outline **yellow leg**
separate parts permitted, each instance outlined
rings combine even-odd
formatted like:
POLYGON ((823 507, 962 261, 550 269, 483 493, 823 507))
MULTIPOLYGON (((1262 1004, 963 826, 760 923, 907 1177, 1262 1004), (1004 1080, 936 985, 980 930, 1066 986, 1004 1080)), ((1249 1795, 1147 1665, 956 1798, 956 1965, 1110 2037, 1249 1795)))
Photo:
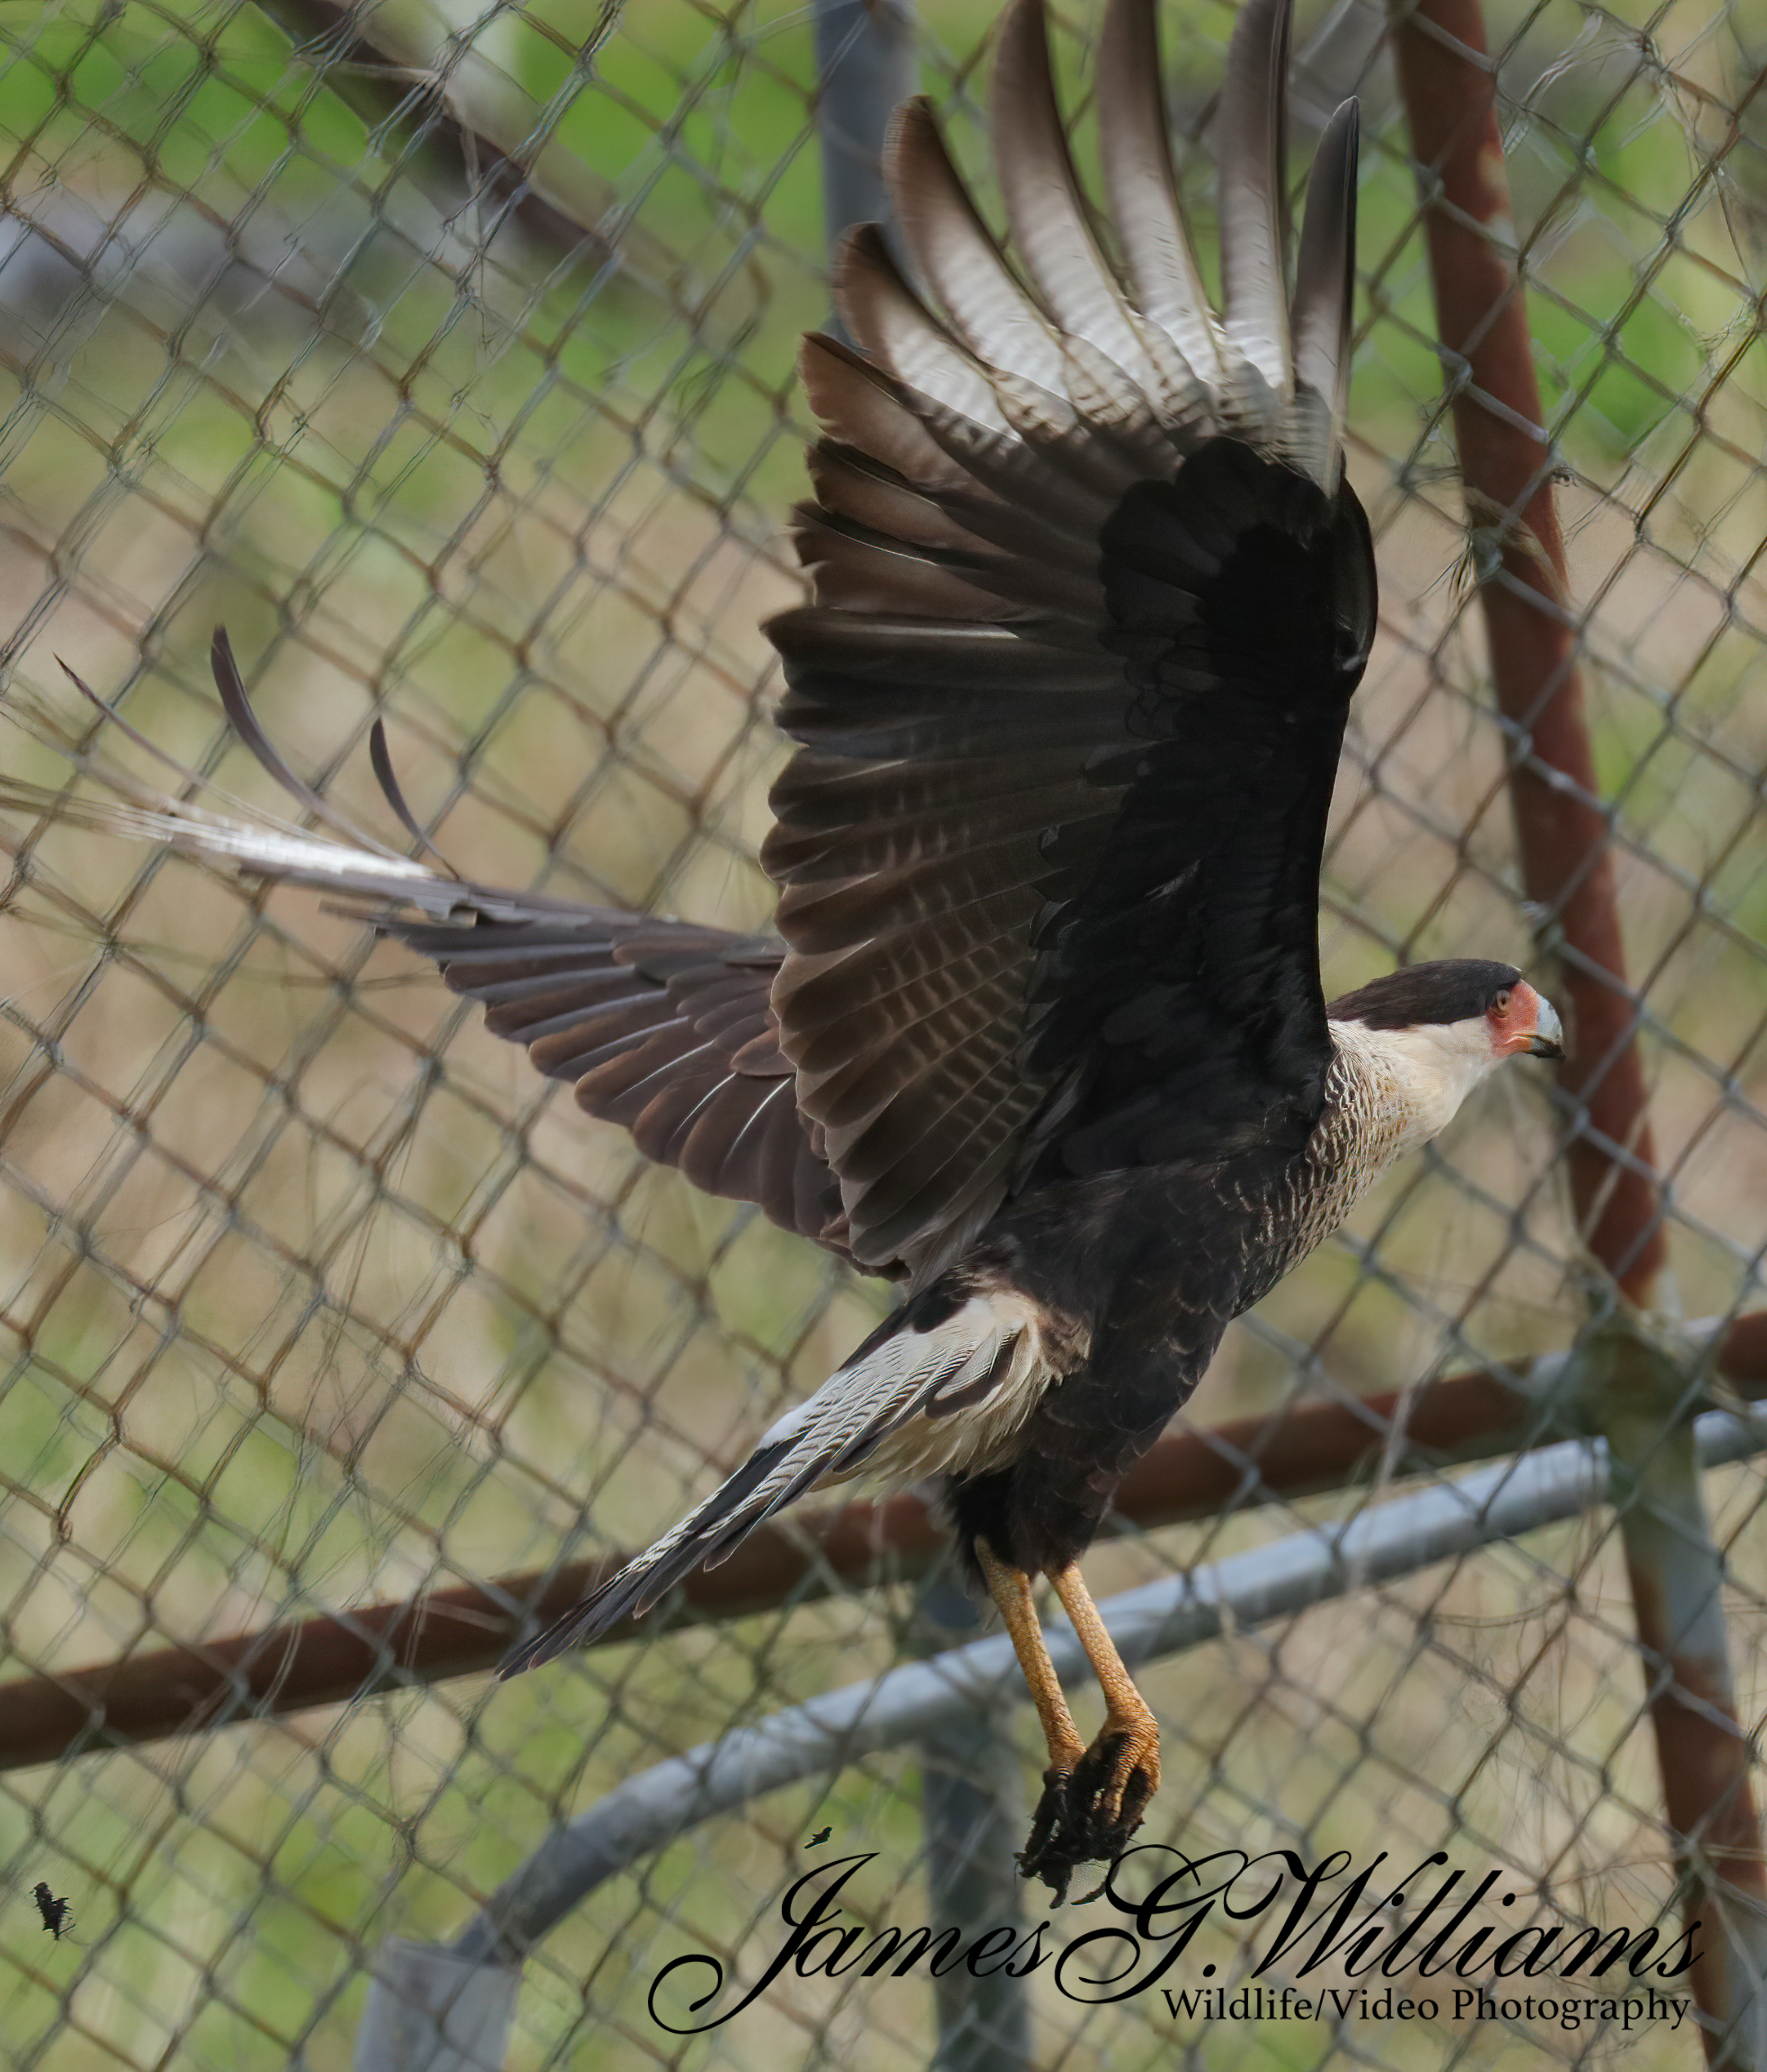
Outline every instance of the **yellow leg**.
POLYGON ((1158 1723, 1128 1673, 1075 1564, 1051 1575, 1051 1583, 1073 1625, 1106 1700, 1108 1715, 1093 1749, 1101 1753, 1109 1738, 1119 1735, 1123 1740, 1107 1788, 1124 1813, 1138 1820, 1140 1811, 1159 1786, 1158 1723))
POLYGON ((1159 1780, 1158 1726, 1121 1660, 1073 1564, 1051 1575, 1050 1580, 1075 1628, 1106 1699, 1106 1722, 1090 1749, 1081 1742, 1046 1647, 1033 1603, 1030 1576, 997 1557, 984 1540, 978 1539, 974 1550, 986 1585, 1002 1616, 1042 1727, 1049 1756, 1043 1791, 1020 1864, 1024 1876, 1042 1878, 1060 1904, 1074 1868, 1086 1862, 1113 1863, 1127 1847, 1159 1780))
POLYGON ((1071 1774, 1085 1752, 1045 1644, 1032 1596, 1031 1580, 1024 1572, 997 1559, 985 1540, 977 1540, 974 1548, 985 1584, 1004 1620, 1045 1736, 1051 1771, 1064 1778, 1071 1774))

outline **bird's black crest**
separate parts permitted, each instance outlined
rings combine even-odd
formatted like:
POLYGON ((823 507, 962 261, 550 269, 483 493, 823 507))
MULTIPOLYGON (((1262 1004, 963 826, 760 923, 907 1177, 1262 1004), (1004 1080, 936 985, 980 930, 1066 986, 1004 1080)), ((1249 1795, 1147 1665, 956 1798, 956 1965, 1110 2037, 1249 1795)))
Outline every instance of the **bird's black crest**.
POLYGON ((1377 1030, 1453 1023, 1484 1014, 1497 993, 1520 982, 1523 974, 1515 967, 1493 960, 1448 960, 1411 965, 1377 979, 1329 1004, 1327 1014, 1336 1021, 1353 1021, 1377 1030))

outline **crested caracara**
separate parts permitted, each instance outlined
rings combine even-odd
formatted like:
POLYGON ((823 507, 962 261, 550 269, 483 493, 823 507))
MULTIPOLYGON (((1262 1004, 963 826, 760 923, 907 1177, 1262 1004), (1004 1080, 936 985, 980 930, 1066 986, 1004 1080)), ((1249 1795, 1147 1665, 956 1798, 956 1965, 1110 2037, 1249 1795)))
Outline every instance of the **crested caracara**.
MULTIPOLYGON (((1119 1854, 1158 1782, 1158 1731, 1090 1601, 1078 1566, 1125 1471, 1195 1388, 1227 1326, 1327 1235, 1392 1161, 1442 1130, 1471 1090, 1506 1057, 1560 1054, 1553 1009, 1507 964, 1459 960, 1412 966, 1327 1004, 1316 947, 1320 856, 1346 714, 1374 633, 1377 582, 1366 518, 1342 470, 1358 134, 1354 104, 1339 109, 1317 149, 1292 283, 1283 199, 1287 0, 1248 0, 1237 26, 1216 121, 1222 310, 1211 309, 1177 197, 1149 0, 1109 0, 1098 61, 1099 137, 1113 256, 1095 238, 1058 114, 1040 0, 1015 0, 1000 29, 991 130, 1008 234, 997 242, 953 170, 931 113, 915 100, 897 116, 888 161, 906 270, 875 228, 853 235, 838 262, 838 304, 852 343, 810 337, 802 372, 821 430, 795 532, 814 599, 771 623, 787 684, 779 721, 796 750, 775 787, 763 863, 779 889, 777 935, 753 937, 463 884, 386 853, 139 812, 134 823, 256 870, 404 903, 377 923, 428 957, 586 1107, 710 1192, 737 1198, 906 1290, 904 1303, 689 1516, 505 1664, 532 1668, 645 1610, 799 1496, 857 1475, 934 1485, 962 1553, 1006 1620, 1046 1736, 1049 1767, 1022 1867, 1061 1892, 1074 1865, 1119 1854), (1090 1748, 1078 1733, 1043 1646, 1032 1591, 1046 1576, 1097 1671, 1108 1709, 1090 1748)), ((257 729, 223 638, 216 679, 244 736, 310 806, 257 729)))

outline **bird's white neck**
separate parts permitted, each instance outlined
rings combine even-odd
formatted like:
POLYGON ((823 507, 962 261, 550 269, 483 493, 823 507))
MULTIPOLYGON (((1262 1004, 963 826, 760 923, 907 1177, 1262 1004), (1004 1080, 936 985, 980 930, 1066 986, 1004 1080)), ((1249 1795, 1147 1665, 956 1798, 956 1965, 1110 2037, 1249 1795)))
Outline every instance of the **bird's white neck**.
POLYGON ((1346 1083, 1337 1096, 1338 1104, 1354 1112, 1358 1125, 1377 1143, 1381 1167, 1430 1140, 1447 1127, 1466 1098, 1502 1061, 1483 1020, 1380 1030, 1359 1023, 1332 1021, 1327 1024, 1346 1083))

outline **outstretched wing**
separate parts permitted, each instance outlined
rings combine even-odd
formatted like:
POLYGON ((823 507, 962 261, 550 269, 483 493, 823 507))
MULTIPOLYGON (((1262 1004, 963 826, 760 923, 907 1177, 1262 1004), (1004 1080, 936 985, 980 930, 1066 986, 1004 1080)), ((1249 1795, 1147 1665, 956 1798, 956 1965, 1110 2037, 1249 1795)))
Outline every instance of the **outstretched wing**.
MULTIPOLYGON (((255 717, 225 631, 216 632, 211 662, 222 704, 237 734, 290 796, 332 831, 317 835, 242 804, 230 814, 154 792, 81 749, 47 712, 31 716, 45 737, 124 801, 65 795, 0 777, 0 807, 43 811, 111 833, 164 842, 259 877, 349 896, 371 925, 435 960, 452 989, 484 1002, 490 1031, 524 1045, 541 1072, 572 1083, 578 1103, 591 1115, 622 1124, 647 1157, 678 1168, 708 1193, 756 1203, 772 1220, 850 1259, 838 1187, 796 1101, 794 1069, 781 1052, 769 996, 785 951, 780 941, 471 882, 389 850, 298 778, 282 759, 255 717)), ((378 724, 371 737, 374 765, 391 810, 419 842, 425 841, 402 795, 378 724)), ((174 763, 106 706, 102 707, 139 747, 169 765, 188 788, 206 788, 203 778, 174 763)))
POLYGON ((1099 135, 1127 287, 1094 240, 1054 98, 1041 0, 1018 0, 1004 23, 993 80, 993 145, 1021 283, 963 191, 924 104, 899 115, 889 168, 904 244, 939 312, 912 287, 875 230, 856 234, 841 267, 841 310, 863 355, 823 337, 806 341, 805 381, 826 434, 811 457, 817 500, 796 520, 817 601, 772 623, 790 687, 779 716, 799 750, 776 786, 765 864, 782 888, 779 925, 789 947, 773 993, 783 1047, 840 1184, 856 1259, 907 1259, 924 1279, 1026 1178, 1215 1153, 1247 1130, 1301 1143, 1319 1110, 1329 1048, 1317 960, 1318 872, 1345 712, 1372 637, 1376 590, 1366 520, 1341 475, 1357 134, 1352 104, 1333 118, 1315 157, 1294 293, 1287 287, 1282 146, 1287 0, 1251 0, 1237 25, 1219 117, 1224 314, 1209 310, 1177 198, 1161 100, 1151 0, 1111 0, 1100 52, 1099 135))
POLYGON ((524 1045, 542 1074, 572 1083, 578 1103, 591 1115, 625 1126, 639 1150, 715 1196, 756 1203, 770 1219, 850 1259, 838 1188, 796 1107, 794 1070, 781 1053, 769 994, 784 951, 779 941, 676 921, 586 908, 498 920, 435 921, 377 916, 375 925, 436 962, 451 989, 485 1003, 488 1030, 524 1045))

